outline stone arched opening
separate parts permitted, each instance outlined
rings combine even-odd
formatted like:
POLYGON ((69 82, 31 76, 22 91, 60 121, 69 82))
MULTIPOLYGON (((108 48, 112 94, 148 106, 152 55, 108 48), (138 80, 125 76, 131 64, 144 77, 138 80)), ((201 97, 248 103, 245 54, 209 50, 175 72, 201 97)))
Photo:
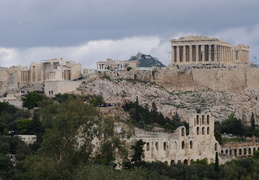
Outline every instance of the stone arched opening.
POLYGON ((175 161, 173 160, 171 160, 170 165, 176 164, 175 163, 175 161))
POLYGON ((242 149, 239 149, 239 155, 242 155, 242 149))
POLYGON ((205 129, 206 128, 202 127, 202 135, 206 134, 205 133, 205 129))
POLYGON ((228 154, 228 150, 225 150, 225 154, 228 154))
POLYGON ((209 135, 210 131, 209 133, 210 128, 208 126, 207 129, 207 135, 209 135))
POLYGON ((186 158, 183 163, 187 165, 188 164, 188 160, 186 158))
POLYGON ((151 143, 147 142, 146 147, 146 151, 150 151, 150 144, 151 143))
POLYGON ((184 136, 185 134, 185 130, 184 126, 181 130, 181 136, 184 136))
POLYGON ((184 144, 185 144, 183 140, 182 143, 182 149, 186 148, 184 146, 184 144))
POLYGON ((167 148, 167 143, 165 141, 163 144, 163 149, 166 150, 167 148))
POLYGON ((197 125, 199 125, 199 115, 196 116, 197 125))
POLYGON ((194 142, 190 141, 190 149, 194 148, 193 147, 193 143, 194 142))
POLYGON ((237 156, 237 149, 234 149, 234 155, 237 156))
POLYGON ((208 114, 207 117, 207 125, 209 125, 209 120, 210 122, 209 116, 208 114))
POLYGON ((218 149, 218 145, 219 144, 215 143, 215 147, 214 148, 216 152, 218 149))
POLYGON ((248 154, 247 153, 247 149, 245 147, 244 149, 244 155, 248 154))
POLYGON ((196 132, 197 130, 197 135, 199 135, 199 127, 197 127, 197 129, 196 132))
POLYGON ((156 150, 159 150, 158 143, 159 142, 155 142, 155 146, 156 150))
POLYGON ((205 123, 205 117, 206 116, 202 115, 202 125, 206 124, 205 123))
POLYGON ((252 148, 248 148, 248 154, 251 155, 252 154, 251 149, 252 148))

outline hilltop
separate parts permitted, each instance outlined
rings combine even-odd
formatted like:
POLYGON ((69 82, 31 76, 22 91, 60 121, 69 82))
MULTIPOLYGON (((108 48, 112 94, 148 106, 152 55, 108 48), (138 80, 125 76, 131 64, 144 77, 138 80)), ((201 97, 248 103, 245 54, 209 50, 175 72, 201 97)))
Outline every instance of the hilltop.
POLYGON ((141 67, 165 67, 165 65, 161 62, 157 59, 159 58, 152 57, 151 55, 146 55, 139 52, 138 53, 136 56, 130 56, 132 57, 128 60, 130 61, 137 60, 138 62, 138 66, 141 67))
POLYGON ((186 91, 169 91, 163 87, 151 82, 135 80, 97 78, 93 80, 85 80, 78 89, 80 94, 102 95, 105 101, 111 103, 121 105, 130 101, 134 102, 138 95, 139 103, 143 106, 149 106, 151 109, 151 103, 155 103, 159 112, 168 117, 172 117, 177 112, 182 118, 186 120, 189 118, 189 114, 200 110, 203 112, 209 112, 214 116, 216 121, 222 121, 227 118, 230 114, 234 112, 237 118, 242 119, 245 124, 249 125, 252 112, 258 115, 259 103, 257 99, 259 95, 259 90, 247 89, 241 93, 239 92, 221 91, 217 91, 209 89, 186 91))

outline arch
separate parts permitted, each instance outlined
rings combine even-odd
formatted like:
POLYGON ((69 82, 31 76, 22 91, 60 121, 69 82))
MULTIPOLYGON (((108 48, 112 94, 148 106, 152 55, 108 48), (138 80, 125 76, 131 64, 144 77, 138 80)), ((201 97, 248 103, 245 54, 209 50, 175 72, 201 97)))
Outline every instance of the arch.
POLYGON ((228 150, 225 150, 225 154, 228 154, 228 150))
POLYGON ((232 155, 232 150, 230 148, 229 155, 232 155))
POLYGON ((244 155, 248 154, 247 153, 247 149, 245 147, 244 149, 244 155))
POLYGON ((178 162, 178 164, 183 162, 180 161, 182 160, 178 160, 177 164, 178 162))
POLYGON ((248 154, 251 155, 252 153, 251 148, 248 148, 248 154))
POLYGON ((191 165, 194 161, 193 158, 192 160, 191 158, 191 165))
POLYGON ((165 151, 167 147, 167 143, 165 141, 163 144, 163 148, 165 151))
POLYGON ((155 143, 156 150, 158 150, 158 142, 155 143))
POLYGON ((207 125, 209 125, 210 118, 209 117, 211 116, 207 115, 207 125))
POLYGON ((205 129, 206 128, 202 127, 202 135, 206 134, 205 133, 205 129))
POLYGON ((199 115, 197 115, 196 118, 197 121, 197 125, 199 125, 199 115))
POLYGON ((259 150, 259 147, 256 149, 259 150))
POLYGON ((194 142, 190 141, 190 149, 194 148, 193 147, 193 143, 194 142))
POLYGON ((237 149, 234 149, 234 155, 237 156, 237 149))
POLYGON ((216 152, 218 149, 218 145, 219 144, 215 143, 215 148, 214 146, 216 152))
POLYGON ((184 136, 185 134, 185 130, 184 126, 181 130, 181 136, 184 136))
POLYGON ((188 164, 188 160, 186 158, 183 163, 187 165, 188 164))
POLYGON ((184 141, 182 141, 182 149, 184 149, 184 141))
POLYGON ((209 135, 209 130, 210 130, 208 126, 207 128, 207 135, 209 135))
POLYGON ((242 155, 242 149, 239 149, 239 155, 242 155))
POLYGON ((225 151, 221 150, 221 154, 224 154, 224 152, 225 151))
POLYGON ((202 115, 202 125, 206 124, 205 123, 205 117, 206 116, 202 115))
POLYGON ((256 149, 254 146, 253 151, 253 155, 255 153, 256 149))
POLYGON ((173 160, 171 160, 170 165, 176 164, 175 163, 175 161, 173 160))
POLYGON ((165 160, 165 164, 168 165, 169 165, 167 160, 166 162, 165 160))
POLYGON ((147 142, 146 147, 146 151, 149 151, 150 149, 150 144, 151 143, 147 142))
POLYGON ((199 135, 199 127, 197 127, 197 135, 199 135))

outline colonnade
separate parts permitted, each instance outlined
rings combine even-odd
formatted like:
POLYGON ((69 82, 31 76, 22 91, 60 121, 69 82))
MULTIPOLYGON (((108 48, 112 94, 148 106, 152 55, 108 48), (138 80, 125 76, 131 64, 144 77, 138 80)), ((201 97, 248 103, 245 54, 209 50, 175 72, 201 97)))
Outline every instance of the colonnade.
POLYGON ((231 46, 227 46, 214 44, 203 44, 199 45, 182 45, 172 46, 172 63, 191 63, 195 62, 202 63, 218 62, 222 61, 227 62, 231 62, 232 57, 231 52, 231 46))
POLYGON ((21 81, 26 82, 30 81, 29 80, 29 71, 21 71, 21 81))

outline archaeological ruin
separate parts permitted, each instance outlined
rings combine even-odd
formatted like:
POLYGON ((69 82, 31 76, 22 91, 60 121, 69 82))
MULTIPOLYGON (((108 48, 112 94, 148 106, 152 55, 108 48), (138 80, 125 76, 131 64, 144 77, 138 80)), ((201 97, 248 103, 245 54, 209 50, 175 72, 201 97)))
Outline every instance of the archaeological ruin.
POLYGON ((108 59, 105 61, 98 61, 97 64, 97 69, 99 70, 103 70, 120 71, 127 70, 128 66, 129 67, 133 69, 138 67, 138 61, 134 60, 136 61, 126 61, 116 60, 108 59))
POLYGON ((182 37, 178 39, 174 39, 170 40, 171 44, 171 65, 187 65, 210 64, 219 64, 217 63, 226 64, 247 64, 249 61, 249 46, 241 44, 236 46, 232 46, 226 42, 221 41, 216 38, 211 38, 200 36, 196 36, 190 35, 192 36, 182 37))

